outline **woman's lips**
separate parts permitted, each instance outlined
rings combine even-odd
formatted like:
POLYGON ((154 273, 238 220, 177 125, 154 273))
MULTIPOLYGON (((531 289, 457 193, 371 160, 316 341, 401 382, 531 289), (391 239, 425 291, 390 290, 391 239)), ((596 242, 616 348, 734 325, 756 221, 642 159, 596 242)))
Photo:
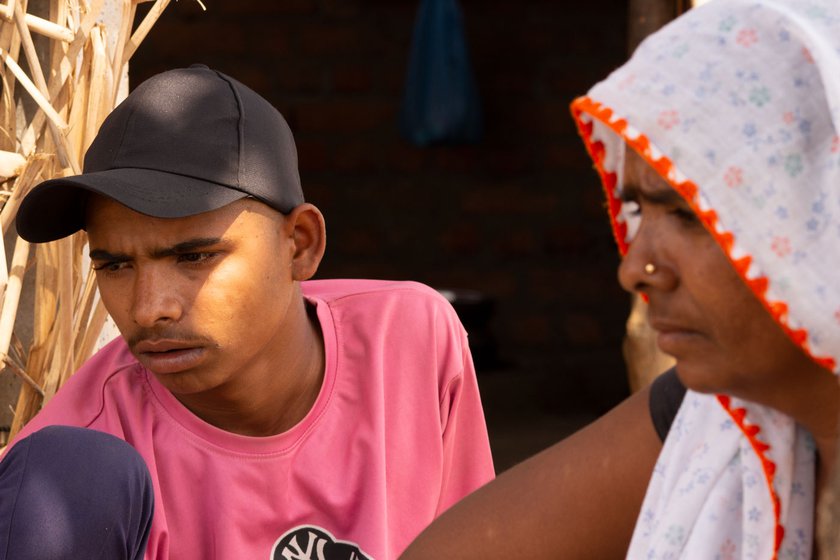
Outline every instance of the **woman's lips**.
POLYGON ((657 344, 662 351, 668 354, 675 356, 686 350, 688 345, 695 344, 700 337, 700 333, 684 326, 662 321, 651 320, 650 324, 657 332, 657 344))
POLYGON ((177 341, 141 341, 135 345, 134 350, 135 354, 143 365, 156 374, 169 374, 178 373, 193 368, 199 364, 205 355, 205 348, 201 346, 192 346, 188 343, 177 341))
POLYGON ((686 346, 696 341, 698 336, 697 332, 689 331, 672 330, 670 331, 662 331, 657 333, 657 344, 662 351, 669 355, 677 356, 688 347, 686 346))

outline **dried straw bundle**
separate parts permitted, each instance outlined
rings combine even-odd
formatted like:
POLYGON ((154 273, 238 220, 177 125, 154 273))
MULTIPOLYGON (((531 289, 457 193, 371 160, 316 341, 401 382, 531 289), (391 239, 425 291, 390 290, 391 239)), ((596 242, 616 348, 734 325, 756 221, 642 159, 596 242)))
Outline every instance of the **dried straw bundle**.
MULTIPOLYGON (((8 0, 0 6, 0 73, 3 88, 0 106, 0 222, 4 235, 13 221, 21 199, 32 187, 45 179, 80 173, 82 157, 106 115, 114 108, 128 61, 170 1, 156 0, 143 21, 133 30, 137 4, 146 0, 117 0, 121 5, 121 22, 116 39, 109 42, 101 19, 104 0, 8 0), (29 119, 23 107, 28 103, 31 107, 29 119), (45 13, 37 16, 32 13, 39 8, 45 13)), ((17 236, 9 269, 2 242, 0 253, 0 365, 15 373, 22 381, 11 430, 11 438, 54 395, 56 391, 92 352, 107 315, 97 295, 93 276, 83 264, 84 232, 68 238, 35 247, 33 260, 29 244, 17 236), (15 334, 23 278, 35 270, 35 297, 32 341, 27 349, 15 334)))

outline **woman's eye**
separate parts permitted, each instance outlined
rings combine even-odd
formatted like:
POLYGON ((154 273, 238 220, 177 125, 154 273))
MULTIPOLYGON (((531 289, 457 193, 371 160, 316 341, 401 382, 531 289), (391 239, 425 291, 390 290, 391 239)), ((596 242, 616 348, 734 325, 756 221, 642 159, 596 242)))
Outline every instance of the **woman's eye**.
POLYGON ((627 228, 625 241, 629 243, 634 238, 640 227, 642 218, 642 211, 641 206, 635 199, 622 202, 621 213, 627 228))
POLYGON ((641 206, 637 201, 633 200, 622 201, 622 213, 628 216, 641 216, 641 206))
POLYGON ((675 208, 670 212, 682 221, 688 223, 688 224, 699 223, 699 222, 695 213, 689 209, 685 208, 675 208))

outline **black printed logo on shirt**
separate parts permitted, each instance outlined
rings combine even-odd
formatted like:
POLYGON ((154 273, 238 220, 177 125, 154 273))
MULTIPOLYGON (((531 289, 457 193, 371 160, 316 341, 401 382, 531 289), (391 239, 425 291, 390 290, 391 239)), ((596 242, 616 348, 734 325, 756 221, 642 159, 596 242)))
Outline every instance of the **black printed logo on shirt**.
POLYGON ((271 560, 371 560, 356 544, 343 541, 338 541, 326 530, 318 527, 310 526, 300 526, 292 529, 279 538, 272 549, 271 560))

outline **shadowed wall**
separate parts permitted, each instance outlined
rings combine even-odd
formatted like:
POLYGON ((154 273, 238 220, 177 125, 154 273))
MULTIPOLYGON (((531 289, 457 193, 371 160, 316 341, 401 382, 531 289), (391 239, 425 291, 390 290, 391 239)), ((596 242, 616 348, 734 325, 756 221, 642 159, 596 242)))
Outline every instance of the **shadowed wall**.
POLYGON ((319 277, 365 277, 418 280, 439 288, 478 290, 495 305, 489 324, 474 327, 482 385, 503 387, 496 409, 508 407, 556 411, 602 412, 628 393, 620 347, 629 300, 616 283, 617 258, 597 178, 577 136, 568 109, 569 102, 626 59, 627 9, 624 0, 572 3, 549 1, 462 0, 466 33, 484 111, 485 137, 475 146, 415 148, 398 136, 397 121, 417 3, 404 0, 238 0, 234 2, 206 0, 207 13, 190 1, 173 2, 132 61, 132 84, 167 68, 201 62, 233 75, 269 99, 287 118, 298 142, 302 181, 309 200, 320 207, 327 218, 328 249, 319 277))

